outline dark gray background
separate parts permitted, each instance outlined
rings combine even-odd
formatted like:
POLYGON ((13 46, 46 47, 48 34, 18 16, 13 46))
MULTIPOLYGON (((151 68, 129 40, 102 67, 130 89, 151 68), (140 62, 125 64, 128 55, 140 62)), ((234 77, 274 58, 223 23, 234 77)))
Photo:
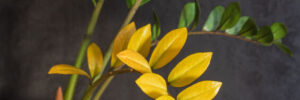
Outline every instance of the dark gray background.
MULTIPOLYGON (((70 64, 74 64, 81 42, 93 9, 90 0, 0 0, 0 100, 53 100, 55 95, 56 89, 59 85, 66 86, 69 76, 59 75, 47 75, 49 68, 53 65, 63 63, 70 64)), ((242 15, 252 16, 259 26, 266 25, 270 25, 274 22, 278 21, 286 24, 288 28, 288 36, 282 41, 290 47, 295 57, 290 57, 282 52, 274 46, 266 47, 238 40, 220 36, 212 36, 206 35, 189 37, 185 46, 177 58, 165 67, 154 72, 160 73, 166 77, 173 66, 184 57, 195 52, 206 51, 213 51, 214 53, 210 66, 203 76, 197 81, 204 80, 213 80, 222 81, 223 85, 215 100, 300 100, 300 70, 299 66, 300 60, 300 36, 298 32, 300 31, 299 16, 300 0, 199 0, 201 8, 201 19, 200 26, 202 26, 208 15, 209 11, 219 4, 225 6, 234 1, 239 1, 241 5, 242 15)), ((116 34, 128 11, 126 7, 125 0, 106 0, 93 39, 100 47, 104 52, 116 34)), ((185 3, 193 0, 151 0, 151 2, 140 8, 133 19, 139 27, 152 22, 152 9, 154 8, 157 12, 161 21, 163 34, 177 27, 180 12, 185 3)), ((138 76, 138 74, 125 74, 119 76, 114 79, 104 94, 102 100, 150 100, 136 85, 134 81, 138 76)), ((80 77, 79 83, 76 94, 76 99, 80 98, 87 84, 87 79, 80 77)), ((170 92, 174 96, 184 88, 177 89, 169 87, 170 92)), ((85 63, 84 68, 88 68, 85 63)), ((197 30, 202 29, 199 26, 197 30)))

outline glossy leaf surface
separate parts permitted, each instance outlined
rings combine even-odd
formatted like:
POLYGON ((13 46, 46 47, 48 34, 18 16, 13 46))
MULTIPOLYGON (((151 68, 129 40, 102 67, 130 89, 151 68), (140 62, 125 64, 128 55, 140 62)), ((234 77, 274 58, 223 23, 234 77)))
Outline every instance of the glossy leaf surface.
POLYGON ((97 44, 93 43, 91 43, 88 47, 87 52, 87 56, 88 64, 90 72, 90 74, 92 78, 96 75, 101 72, 102 68, 103 60, 103 55, 101 50, 97 44))
POLYGON ((179 21, 178 28, 187 27, 192 23, 195 17, 196 13, 195 13, 196 11, 195 2, 190 2, 186 4, 183 9, 181 13, 179 21))
POLYGON ((173 68, 168 77, 168 81, 170 84, 171 85, 175 87, 182 87, 188 85, 200 77, 206 70, 210 63, 210 61, 212 57, 212 52, 199 52, 201 53, 196 53, 188 56, 181 61, 173 68))
POLYGON ((262 28, 258 31, 257 35, 254 36, 254 39, 261 43, 271 43, 273 40, 273 35, 271 30, 269 26, 265 26, 261 27, 262 28))
POLYGON ((136 84, 140 87, 143 92, 152 98, 155 99, 159 97, 164 95, 168 95, 166 83, 164 79, 164 78, 157 74, 153 73, 146 73, 142 75, 136 80, 136 84))
POLYGON ((193 24, 192 29, 196 28, 200 20, 200 14, 201 14, 200 10, 200 6, 198 0, 194 0, 195 2, 195 17, 193 21, 193 24))
POLYGON ((212 100, 217 94, 222 85, 222 82, 214 81, 203 81, 199 82, 185 89, 177 95, 177 100, 212 100))
POLYGON ((277 22, 273 24, 272 23, 271 29, 273 34, 274 40, 282 39, 284 36, 285 38, 285 36, 287 33, 287 29, 284 24, 277 22))
POLYGON ((118 59, 116 55, 120 52, 127 49, 127 48, 129 41, 129 40, 134 32, 136 31, 136 27, 134 22, 132 22, 126 26, 122 28, 116 37, 114 41, 112 53, 111 62, 111 66, 114 67, 118 67, 122 65, 123 63, 120 61, 118 59))
POLYGON ((87 74, 84 70, 83 70, 79 68, 73 67, 75 66, 64 64, 59 64, 57 65, 56 65, 52 67, 51 68, 48 73, 49 74, 74 74, 83 75, 89 78, 88 72, 87 74))
POLYGON ((230 4, 226 7, 226 8, 221 19, 219 29, 222 30, 227 30, 225 29, 231 28, 237 23, 240 17, 241 12, 240 10, 240 6, 238 2, 234 2, 230 4))
POLYGON ((171 31, 164 36, 158 43, 153 52, 151 56, 149 64, 153 69, 157 69, 162 67, 170 62, 180 51, 184 45, 186 41, 187 37, 187 29, 185 28, 180 28, 171 31))
POLYGON ((233 27, 229 29, 226 29, 226 33, 233 35, 237 35, 243 27, 248 20, 250 18, 247 16, 242 16, 244 17, 240 17, 240 18, 236 25, 233 27))
POLYGON ((255 22, 252 18, 248 18, 248 19, 245 24, 244 24, 242 28, 238 33, 238 35, 241 35, 247 37, 251 37, 257 34, 258 30, 255 22))
POLYGON ((214 8, 210 13, 207 20, 206 21, 204 25, 203 30, 208 31, 215 31, 218 27, 220 23, 222 16, 224 12, 224 9, 226 9, 222 6, 218 6, 214 8))
POLYGON ((121 52, 117 55, 117 56, 121 61, 130 67, 141 73, 147 73, 152 72, 150 67, 146 59, 141 55, 137 52, 132 50, 126 50, 121 52))
POLYGON ((138 52, 144 56, 145 57, 147 57, 149 53, 151 45, 151 25, 149 24, 146 25, 140 28, 136 31, 135 32, 130 39, 128 45, 127 49, 133 50, 138 52))

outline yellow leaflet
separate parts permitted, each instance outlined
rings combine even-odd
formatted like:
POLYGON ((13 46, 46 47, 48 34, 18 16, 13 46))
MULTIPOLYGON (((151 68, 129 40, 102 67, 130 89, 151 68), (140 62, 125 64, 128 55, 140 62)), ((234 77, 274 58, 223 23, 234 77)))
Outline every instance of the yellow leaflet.
POLYGON ((57 90, 56 99, 54 100, 63 100, 63 94, 61 86, 59 86, 57 90))
POLYGON ((87 51, 87 57, 90 73, 90 74, 92 78, 97 75, 97 74, 101 72, 102 68, 103 60, 103 56, 101 50, 97 44, 93 43, 91 43, 88 48, 87 51))
POLYGON ((219 90, 222 84, 222 82, 214 81, 202 81, 200 82, 199 82, 185 89, 177 95, 177 100, 211 100, 215 97, 219 90))
POLYGON ((168 77, 168 81, 170 84, 171 85, 175 87, 182 87, 187 85, 191 83, 200 77, 206 70, 210 63, 210 61, 212 57, 212 52, 204 52, 202 53, 196 53, 188 56, 181 61, 173 68, 168 77))
POLYGON ((89 78, 89 75, 83 70, 75 67, 71 65, 63 64, 59 64, 54 66, 49 70, 48 74, 74 74, 83 75, 89 78))
POLYGON ((117 56, 121 61, 130 67, 141 73, 150 73, 152 72, 150 67, 146 59, 141 55, 137 52, 132 50, 126 50, 121 52, 117 55, 117 56))
POLYGON ((151 45, 151 25, 149 24, 146 25, 140 28, 134 33, 130 39, 128 44, 128 48, 126 49, 130 49, 138 52, 144 56, 145 57, 147 57, 149 53, 151 45))
POLYGON ((153 73, 146 73, 142 75, 136 80, 136 84, 140 87, 143 92, 152 98, 155 99, 159 97, 164 95, 168 95, 166 83, 164 79, 164 78, 157 74, 153 73))
POLYGON ((157 69, 162 67, 169 63, 180 51, 184 45, 186 41, 187 37, 187 29, 185 28, 180 28, 171 31, 164 36, 158 43, 153 52, 151 56, 149 64, 153 69, 157 69))
POLYGON ((161 96, 158 98, 154 100, 176 100, 174 98, 168 95, 163 95, 165 96, 161 96))
POLYGON ((131 22, 131 23, 121 29, 116 37, 114 41, 112 53, 111 63, 111 67, 118 67, 122 65, 123 64, 122 62, 118 60, 116 55, 120 52, 126 49, 127 49, 128 44, 129 40, 132 35, 136 30, 136 27, 134 22, 131 22))

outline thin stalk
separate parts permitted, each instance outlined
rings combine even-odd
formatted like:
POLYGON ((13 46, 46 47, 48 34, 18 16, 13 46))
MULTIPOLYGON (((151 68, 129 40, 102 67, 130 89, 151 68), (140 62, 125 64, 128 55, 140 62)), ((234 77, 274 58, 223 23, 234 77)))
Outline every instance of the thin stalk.
MULTIPOLYGON (((100 84, 104 81, 108 79, 112 76, 125 73, 132 72, 136 72, 132 69, 128 68, 123 68, 125 69, 122 69, 114 71, 109 72, 105 74, 97 81, 92 85, 90 85, 85 93, 83 98, 81 99, 84 100, 90 100, 91 97, 93 93, 100 84)), ((108 82, 107 84, 109 84, 108 82)))
POLYGON ((107 87, 110 83, 114 77, 115 76, 110 76, 107 80, 106 79, 100 88, 95 95, 93 100, 99 100, 106 89, 107 87))
POLYGON ((198 32, 189 32, 189 35, 217 35, 224 36, 232 38, 238 39, 249 42, 256 44, 260 44, 260 45, 262 44, 256 41, 245 38, 240 36, 230 35, 224 32, 212 32, 204 31, 200 31, 198 32))
MULTIPOLYGON (((80 68, 83 62, 83 60, 85 56, 86 50, 90 42, 92 34, 93 34, 98 18, 100 14, 100 12, 104 2, 104 0, 100 0, 102 1, 98 2, 95 8, 93 13, 89 24, 86 32, 84 36, 84 38, 82 42, 81 47, 79 52, 75 63, 75 67, 80 68)), ((72 75, 70 78, 69 82, 64 94, 64 100, 72 100, 74 95, 75 89, 77 83, 78 75, 72 75)))
MULTIPOLYGON (((130 22, 134 16, 139 7, 140 4, 142 0, 136 0, 135 4, 132 7, 128 13, 127 16, 124 21, 120 28, 120 29, 130 23, 130 22)), ((107 79, 103 80, 99 80, 102 78, 96 80, 97 82, 100 81, 100 82, 105 81, 106 85, 104 84, 101 86, 99 91, 97 91, 96 96, 94 99, 95 100, 99 100, 101 96, 107 87, 110 82, 112 81, 113 77, 109 78, 111 79, 105 80, 107 79)), ((83 98, 83 100, 90 100, 91 97, 93 92, 94 92, 98 85, 100 85, 100 83, 98 84, 96 84, 96 81, 93 87, 88 87, 88 88, 83 98)), ((106 54, 105 55, 104 62, 103 66, 106 66, 111 56, 111 54, 113 42, 110 45, 110 46, 106 54)))

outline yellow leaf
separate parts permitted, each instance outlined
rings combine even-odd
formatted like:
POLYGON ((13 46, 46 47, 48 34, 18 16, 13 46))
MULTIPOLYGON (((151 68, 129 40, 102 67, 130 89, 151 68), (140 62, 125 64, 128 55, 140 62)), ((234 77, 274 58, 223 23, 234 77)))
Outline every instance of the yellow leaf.
POLYGON ((180 51, 184 45, 186 41, 187 37, 187 29, 185 28, 180 28, 171 31, 164 36, 158 43, 153 52, 151 56, 149 64, 153 69, 157 69, 162 67, 169 63, 180 51))
POLYGON ((200 82, 199 82, 185 89, 177 95, 177 100, 212 100, 216 95, 221 87, 222 83, 223 82, 213 81, 202 81, 200 82))
POLYGON ((134 33, 130 39, 128 44, 128 48, 126 49, 130 49, 138 52, 144 56, 145 57, 147 57, 149 53, 151 45, 151 25, 149 24, 146 25, 140 28, 134 33))
POLYGON ((75 67, 71 65, 63 64, 59 64, 54 66, 49 70, 48 74, 74 74, 83 75, 89 78, 89 75, 83 70, 75 67))
POLYGON ((152 72, 150 67, 146 59, 141 55, 137 52, 132 50, 126 50, 121 52, 117 55, 117 56, 121 61, 130 67, 141 73, 150 73, 152 72))
POLYGON ((122 62, 118 60, 116 55, 120 52, 126 49, 127 49, 128 44, 129 40, 132 35, 136 30, 136 27, 134 22, 131 22, 131 23, 124 27, 119 31, 117 36, 116 37, 114 41, 112 53, 111 63, 111 67, 118 67, 122 65, 123 64, 122 62))
POLYGON ((88 48, 87 51, 87 57, 89 68, 90 74, 92 78, 97 75, 97 74, 101 72, 102 68, 103 60, 103 56, 101 50, 97 44, 93 43, 91 43, 88 48))
POLYGON ((174 98, 168 95, 163 95, 165 96, 161 96, 158 98, 154 100, 176 100, 174 98))
POLYGON ((170 84, 171 85, 175 87, 182 87, 187 85, 191 83, 200 77, 206 70, 210 63, 210 61, 212 56, 212 52, 204 52, 202 53, 197 53, 190 55, 182 60, 173 68, 168 77, 168 81, 170 84))
POLYGON ((142 75, 136 80, 136 84, 140 87, 143 92, 152 98, 155 99, 159 97, 164 95, 168 95, 166 83, 164 79, 164 78, 157 74, 153 73, 146 73, 142 75))
POLYGON ((59 86, 57 90, 56 99, 57 100, 63 100, 63 94, 61 86, 59 86))

